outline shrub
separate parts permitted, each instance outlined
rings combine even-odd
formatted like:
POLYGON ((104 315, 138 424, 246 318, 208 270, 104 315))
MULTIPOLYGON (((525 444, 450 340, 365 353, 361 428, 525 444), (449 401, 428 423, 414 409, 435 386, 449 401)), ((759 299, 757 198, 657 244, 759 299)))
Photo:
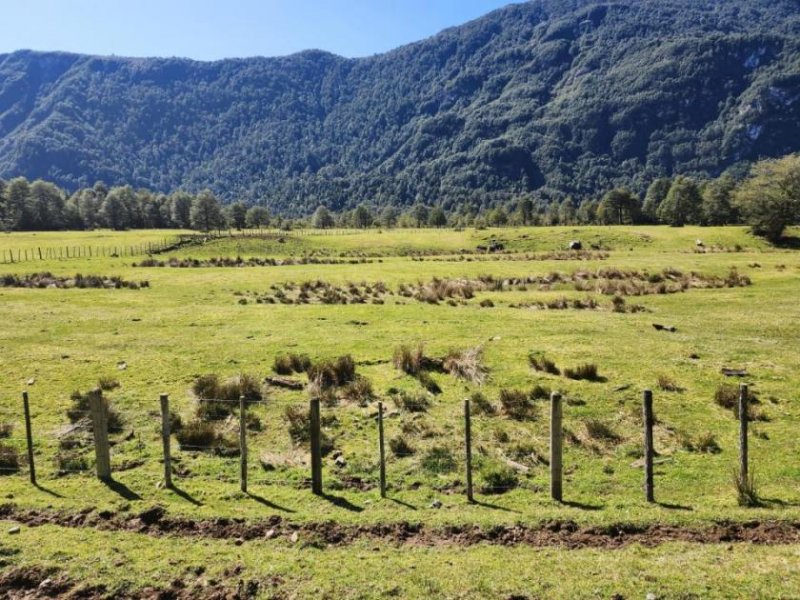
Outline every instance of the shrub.
POLYGON ((475 392, 470 397, 470 403, 472 412, 477 415, 481 415, 492 416, 497 414, 497 409, 488 399, 485 395, 480 392, 475 392))
POLYGON ((215 400, 205 400, 201 399, 198 403, 196 411, 196 416, 201 422, 220 421, 226 419, 233 413, 234 404, 230 402, 215 400))
POLYGON ((219 437, 214 425, 200 420, 193 420, 182 427, 176 434, 176 438, 182 450, 197 451, 209 451, 213 449, 219 437))
POLYGON ((396 368, 410 375, 415 376, 423 370, 424 360, 424 347, 421 343, 414 349, 407 345, 402 345, 396 348, 393 355, 393 363, 396 368))
POLYGON ((550 398, 552 392, 550 388, 539 384, 536 384, 531 390, 529 394, 530 400, 545 400, 550 398))
MULTIPOLYGON (((90 418, 90 393, 82 393, 76 390, 71 394, 72 406, 67 409, 66 413, 71 423, 75 423, 86 418, 90 418)), ((107 406, 107 419, 108 431, 112 433, 117 433, 122 431, 124 423, 123 419, 120 413, 113 408, 108 402, 104 400, 107 406)))
POLYGON ((487 369, 483 363, 483 348, 479 346, 461 351, 450 351, 443 361, 443 367, 446 372, 459 378, 469 381, 478 385, 482 385, 485 381, 487 373, 487 369))
POLYGON ((120 385, 119 381, 111 377, 101 377, 98 381, 98 388, 104 391, 111 391, 121 386, 120 385))
POLYGON ((275 373, 282 375, 289 375, 295 373, 303 373, 308 371, 312 367, 312 362, 308 355, 301 354, 290 353, 276 357, 273 366, 275 373))
POLYGON ((219 391, 220 384, 218 376, 215 374, 209 374, 207 375, 203 375, 197 378, 192 387, 194 395, 198 398, 203 399, 219 399, 220 396, 219 391))
POLYGON ((752 469, 747 476, 744 478, 738 468, 733 471, 732 478, 734 487, 737 493, 737 499, 739 506, 746 507, 757 507, 762 505, 759 495, 754 473, 752 469))
POLYGON ((356 369, 355 362, 350 355, 345 355, 333 360, 325 360, 311 365, 308 371, 309 380, 315 383, 322 390, 334 387, 340 387, 352 382, 355 378, 355 373, 356 369))
POLYGON ((421 463, 425 470, 435 474, 442 474, 454 471, 457 467, 457 462, 451 450, 444 446, 435 446, 426 451, 421 463))
POLYGON ((480 307, 485 308, 492 308, 495 306, 492 300, 488 299, 485 299, 480 302, 480 307))
POLYGON ((416 413, 426 412, 430 406, 430 402, 424 394, 412 394, 405 391, 401 391, 393 397, 393 399, 398 407, 409 412, 416 413))
POLYGON ((290 437, 294 443, 298 444, 310 441, 310 416, 307 410, 299 406, 287 406, 285 410, 285 416, 289 424, 288 430, 290 437))
POLYGON ((560 370, 553 361, 548 359, 543 353, 532 353, 529 354, 528 358, 530 366, 536 371, 543 372, 555 375, 560 375, 560 370))
POLYGON ((18 452, 13 446, 6 444, 0 444, 0 476, 13 474, 20 470, 20 464, 18 452))
POLYGON ((55 458, 56 469, 59 476, 63 476, 72 473, 87 471, 89 467, 88 459, 82 454, 76 451, 59 451, 55 458))
MULTIPOLYGON (((732 411, 736 419, 739 419, 739 398, 740 390, 736 385, 724 384, 719 386, 715 392, 714 400, 722 408, 732 411)), ((765 421, 769 420, 766 414, 760 411, 755 410, 753 406, 759 404, 760 402, 756 393, 752 391, 748 391, 748 418, 752 421, 765 421)))
POLYGON ((358 403, 361 406, 365 406, 374 399, 374 391, 370 380, 362 376, 357 376, 354 381, 348 384, 343 391, 344 397, 351 401, 358 403))
POLYGON ((483 481, 481 491, 486 494, 502 494, 515 488, 519 485, 519 481, 517 473, 512 469, 504 465, 490 465, 481 470, 481 474, 483 481))
POLYGON ((662 374, 658 376, 657 380, 657 384, 658 388, 664 391, 671 392, 677 392, 682 391, 680 387, 671 377, 662 374))
POLYGON ((501 389, 499 398, 503 413, 507 416, 517 421, 532 420, 536 418, 536 408, 529 398, 528 393, 518 390, 501 389))
POLYGON ((709 454, 717 454, 722 451, 714 435, 708 431, 699 436, 695 444, 695 447, 698 452, 709 454))
POLYGON ((565 377, 575 380, 583 380, 596 382, 602 380, 598 373, 598 367, 594 364, 584 364, 572 369, 565 369, 564 373, 565 377))
POLYGON ((404 436, 400 435, 389 440, 389 445, 390 449, 395 456, 399 458, 402 458, 410 456, 414 454, 415 450, 412 445, 408 442, 404 436))
POLYGON ((243 395, 247 402, 257 402, 263 399, 262 385, 257 377, 246 373, 242 373, 222 383, 216 374, 201 375, 193 385, 193 392, 200 400, 217 400, 232 403, 238 402, 243 395))
POLYGON ((608 424, 596 419, 591 419, 585 422, 585 426, 587 434, 590 438, 597 440, 611 443, 615 443, 621 441, 620 437, 608 424))

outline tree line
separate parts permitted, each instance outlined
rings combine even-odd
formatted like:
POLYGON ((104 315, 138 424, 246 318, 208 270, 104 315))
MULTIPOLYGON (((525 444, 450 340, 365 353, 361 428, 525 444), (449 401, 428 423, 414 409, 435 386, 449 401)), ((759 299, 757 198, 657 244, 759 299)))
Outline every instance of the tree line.
POLYGON ((265 207, 238 202, 223 206, 211 191, 206 190, 194 195, 181 190, 168 195, 125 186, 109 188, 101 182, 68 195, 53 183, 40 180, 30 182, 20 177, 7 182, 0 180, 0 229, 7 231, 82 230, 104 227, 116 230, 137 229, 179 228, 206 231, 221 229, 314 227, 320 229, 339 227, 365 228, 424 227, 497 227, 519 225, 594 225, 663 224, 678 227, 689 224, 713 226, 748 223, 756 234, 778 242, 787 226, 800 222, 800 155, 791 155, 780 159, 761 161, 753 166, 748 176, 738 181, 728 174, 712 180, 698 180, 685 176, 654 179, 642 199, 626 188, 611 189, 599 199, 586 198, 579 201, 569 197, 560 202, 545 202, 525 194, 486 211, 477 211, 467 203, 449 202, 452 210, 419 201, 409 208, 360 204, 353 210, 334 212, 322 204, 308 217, 290 219, 271 215, 265 207))

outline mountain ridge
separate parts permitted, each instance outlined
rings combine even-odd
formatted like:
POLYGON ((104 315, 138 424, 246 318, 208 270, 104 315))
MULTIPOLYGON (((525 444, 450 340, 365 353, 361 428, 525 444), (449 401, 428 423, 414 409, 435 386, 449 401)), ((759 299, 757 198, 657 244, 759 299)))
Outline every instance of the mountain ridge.
POLYGON ((0 176, 46 177, 72 190, 102 180, 111 185, 127 183, 164 192, 209 187, 226 199, 261 203, 287 215, 309 214, 320 203, 337 210, 360 203, 408 205, 420 199, 451 209, 464 204, 480 209, 524 193, 550 198, 596 195, 615 185, 628 185, 640 192, 655 177, 680 173, 709 177, 765 156, 775 156, 799 150, 800 26, 797 2, 652 0, 607 2, 549 0, 510 5, 421 41, 370 57, 348 58, 313 49, 282 57, 257 57, 206 62, 180 58, 126 58, 27 51, 0 55, 0 176))

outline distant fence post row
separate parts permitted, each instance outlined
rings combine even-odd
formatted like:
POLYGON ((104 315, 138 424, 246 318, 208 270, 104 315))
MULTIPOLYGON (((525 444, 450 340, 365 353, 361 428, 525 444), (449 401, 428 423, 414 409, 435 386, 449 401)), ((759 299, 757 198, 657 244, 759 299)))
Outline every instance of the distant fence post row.
MULTIPOLYGON (((96 462, 96 474, 99 480, 109 481, 112 477, 108 431, 108 403, 98 389, 89 393, 91 419, 96 462)), ((563 407, 561 394, 553 392, 550 399, 550 494, 553 500, 563 503, 563 407)), ((644 447, 643 451, 644 481, 644 498, 649 503, 655 503, 653 464, 655 453, 653 431, 655 421, 652 390, 644 390, 642 403, 644 447)), ((320 399, 311 399, 309 407, 309 441, 312 494, 324 496, 320 399)), ((741 384, 738 401, 739 427, 739 477, 746 482, 749 473, 748 454, 748 385, 741 384)), ((161 431, 165 487, 172 488, 171 421, 168 394, 160 394, 161 431)), ((239 478, 241 492, 248 493, 247 400, 242 396, 239 401, 239 441, 240 461, 239 478)), ((464 441, 466 486, 465 491, 467 500, 474 503, 471 412, 470 400, 464 400, 464 441)), ((27 391, 22 393, 30 483, 37 485, 33 434, 30 409, 29 395, 27 391)), ((384 430, 384 405, 378 401, 377 426, 381 497, 385 498, 387 493, 384 430)))
POLYGON ((174 246, 176 242, 165 238, 157 242, 149 242, 145 244, 113 246, 86 246, 41 247, 22 249, 5 249, 0 252, 0 264, 11 264, 34 261, 57 260, 107 257, 114 258, 144 256, 163 252, 174 246))

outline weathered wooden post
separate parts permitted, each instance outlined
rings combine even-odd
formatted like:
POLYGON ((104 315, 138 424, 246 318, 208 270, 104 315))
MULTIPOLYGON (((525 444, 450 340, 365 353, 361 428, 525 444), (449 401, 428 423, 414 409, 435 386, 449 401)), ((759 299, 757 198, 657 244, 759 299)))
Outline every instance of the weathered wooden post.
POLYGON ((563 446, 562 409, 562 399, 560 393, 554 392, 551 395, 551 419, 550 442, 550 461, 551 497, 556 501, 561 502, 563 498, 563 486, 562 482, 563 466, 563 460, 562 456, 563 446))
POLYGON ((645 390, 643 393, 643 415, 644 437, 644 462, 645 480, 644 485, 645 489, 646 501, 650 503, 655 502, 654 495, 654 481, 653 462, 654 458, 653 427, 654 422, 653 413, 653 395, 651 390, 645 390))
POLYGON ((749 418, 748 403, 748 386, 741 383, 738 403, 738 407, 740 426, 739 440, 740 454, 740 480, 743 484, 747 482, 749 477, 748 450, 748 422, 749 418))
POLYGON ((33 442, 31 421, 28 392, 24 390, 23 395, 23 405, 26 433, 26 438, 30 480, 33 485, 37 485, 34 458, 34 451, 33 442))
POLYGON ((472 452, 471 429, 471 419, 470 402, 467 398, 464 402, 465 445, 466 455, 466 490, 468 502, 474 502, 472 471, 472 452))
POLYGON ((310 428, 311 458, 312 492, 316 495, 322 495, 322 467, 321 444, 320 399, 312 399, 310 402, 310 428))
POLYGON ((90 407, 95 445, 96 463, 96 469, 97 477, 102 480, 111 480, 110 448, 108 437, 108 409, 106 401, 102 395, 101 390, 95 389, 89 393, 90 407))
POLYGON ((247 448, 246 410, 247 410, 246 398, 242 395, 239 400, 239 415, 240 419, 239 428, 240 456, 240 487, 242 492, 247 493, 248 485, 248 471, 247 467, 248 463, 247 448))
POLYGON ((378 401, 378 421, 379 443, 380 471, 380 492, 382 498, 386 498, 386 475, 385 452, 384 429, 383 419, 384 415, 383 403, 378 401))
POLYGON ((160 394, 160 402, 162 425, 162 440, 164 467, 164 483, 166 488, 172 488, 171 451, 171 446, 170 442, 171 434, 171 429, 169 409, 169 398, 168 394, 160 394))

